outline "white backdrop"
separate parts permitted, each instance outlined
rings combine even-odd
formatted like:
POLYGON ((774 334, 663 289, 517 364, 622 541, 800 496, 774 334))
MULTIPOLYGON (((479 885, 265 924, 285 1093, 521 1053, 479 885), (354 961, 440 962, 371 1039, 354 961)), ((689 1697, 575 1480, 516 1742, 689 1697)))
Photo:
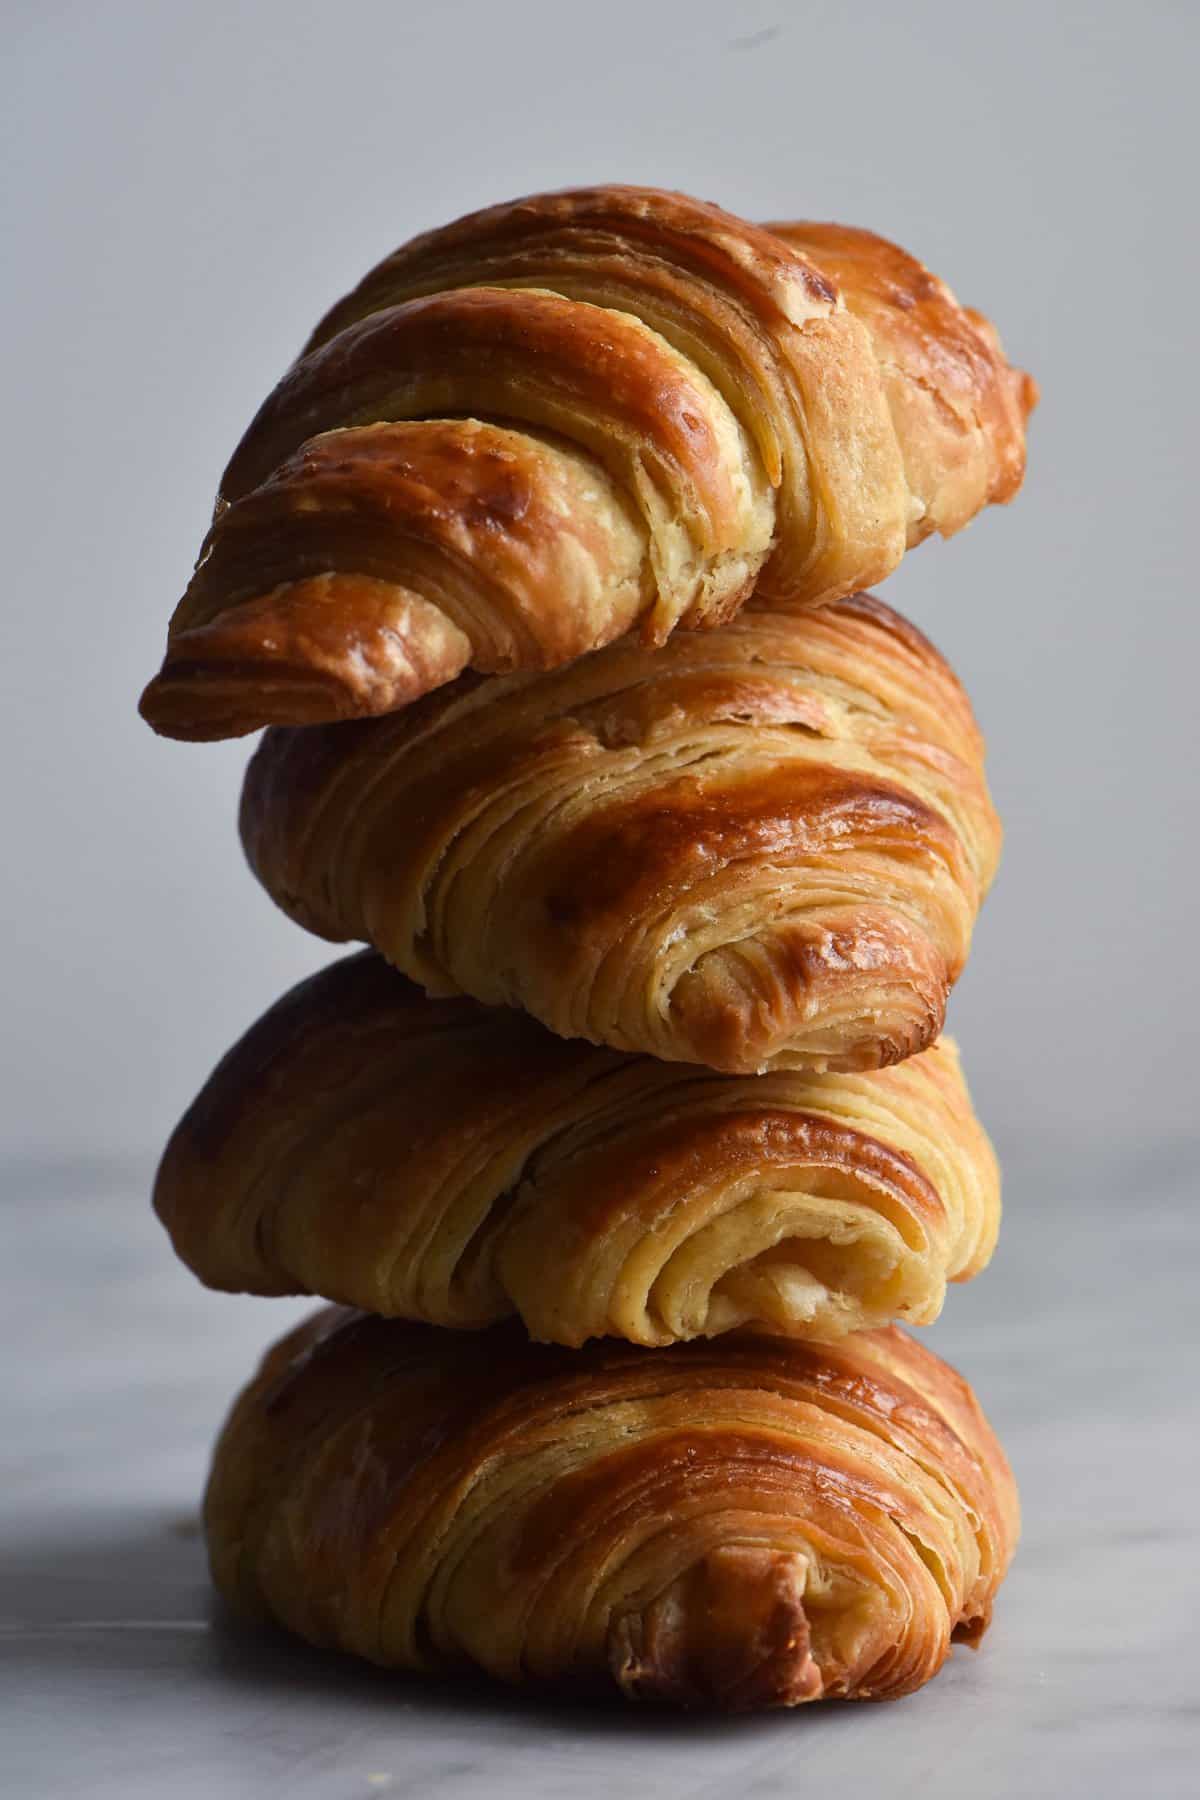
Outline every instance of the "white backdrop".
POLYGON ((217 1055, 284 986, 334 953, 277 917, 242 867, 233 818, 246 745, 182 746, 156 741, 134 712, 207 519, 217 474, 251 412, 328 302, 412 231, 518 192, 609 178, 682 186, 751 216, 822 215, 872 225, 914 249, 998 321, 1010 352, 1043 382, 1025 495, 907 561, 886 592, 933 635, 967 680, 990 739, 993 788, 1009 829, 1006 860, 951 1013, 982 1109, 1002 1143, 1030 1131, 1157 1139, 1191 1123, 1195 1109, 1196 925, 1196 606, 1189 591, 1196 502, 1196 8, 1178 5, 744 4, 398 4, 396 0, 8 4, 3 107, 5 287, 3 764, 4 1145, 18 1156, 148 1155, 217 1055))

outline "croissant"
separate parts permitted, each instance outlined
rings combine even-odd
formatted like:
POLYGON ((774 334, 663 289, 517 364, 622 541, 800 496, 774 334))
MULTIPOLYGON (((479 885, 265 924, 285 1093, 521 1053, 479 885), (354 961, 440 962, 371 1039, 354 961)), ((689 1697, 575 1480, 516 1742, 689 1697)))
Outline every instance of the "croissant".
POLYGON ((548 676, 470 677, 388 718, 266 733, 248 769, 242 803, 243 844, 259 880, 292 918, 328 939, 365 939, 430 992, 466 991, 482 1002, 522 1006, 558 1034, 736 1073, 792 1068, 869 1068, 898 1061, 934 1042, 998 854, 999 830, 982 775, 982 744, 963 690, 928 641, 876 599, 861 595, 819 608, 748 608, 721 633, 678 633, 654 653, 627 639, 548 676))
POLYGON ((235 1406, 217 1445, 204 1511, 214 1582, 238 1611, 391 1668, 449 1672, 474 1665, 507 1682, 587 1689, 614 1683, 627 1697, 736 1712, 827 1698, 897 1698, 934 1676, 955 1641, 978 1643, 1016 1542, 1019 1504, 1007 1462, 968 1385, 943 1362, 894 1328, 853 1336, 832 1347, 741 1335, 654 1351, 601 1343, 576 1352, 531 1344, 511 1325, 470 1336, 329 1308, 276 1344, 235 1406))
POLYGON ((994 330, 906 252, 866 232, 825 225, 752 226, 708 204, 651 189, 606 186, 498 205, 415 239, 387 259, 331 311, 249 426, 222 479, 213 526, 171 625, 163 670, 144 693, 141 711, 158 732, 191 739, 238 735, 268 723, 312 723, 392 711, 462 673, 553 668, 638 626, 644 642, 658 645, 676 625, 716 626, 734 614, 754 586, 785 603, 827 601, 878 581, 925 535, 956 531, 987 502, 1009 500, 1023 479, 1025 422, 1037 389, 1006 363, 994 330))
POLYGON ((829 1338, 895 1318, 926 1324, 940 1312, 947 1279, 965 1280, 985 1266, 999 1223, 999 1175, 988 1141, 972 1112, 954 1048, 947 1040, 893 1069, 857 1075, 779 1073, 743 1079, 557 1040, 524 1015, 462 999, 431 1000, 370 952, 337 963, 287 994, 227 1055, 171 1137, 156 1181, 155 1206, 183 1260, 211 1287, 270 1294, 311 1292, 387 1315, 470 1329, 519 1313, 532 1336, 572 1346, 604 1333, 655 1346, 756 1322, 766 1329, 829 1338))

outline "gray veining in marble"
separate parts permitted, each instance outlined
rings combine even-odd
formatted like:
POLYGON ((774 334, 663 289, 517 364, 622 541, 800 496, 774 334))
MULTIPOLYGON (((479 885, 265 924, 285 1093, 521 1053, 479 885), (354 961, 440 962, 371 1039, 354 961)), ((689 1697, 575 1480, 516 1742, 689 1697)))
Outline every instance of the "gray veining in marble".
POLYGON ((390 1792, 447 1800, 487 1794, 585 1800, 633 1789, 668 1800, 805 1794, 948 1797, 1077 1796, 1170 1800, 1198 1792, 1200 1763, 1197 1633, 1200 1459, 1194 1400, 1200 1234, 1195 1149, 1115 1158, 1027 1144, 1008 1154, 1005 1229, 993 1269, 951 1298, 933 1341, 971 1376, 1008 1445, 1023 1488, 1025 1539, 983 1650, 959 1653, 924 1693, 888 1707, 831 1707, 728 1724, 607 1709, 546 1710, 484 1687, 461 1692, 385 1677, 275 1638, 254 1637, 212 1616, 194 1515, 211 1433, 261 1345, 304 1308, 207 1295, 177 1268, 145 1205, 146 1170, 9 1168, 4 1183, 0 1313, 7 1327, 0 1534, 0 1792, 19 1796, 202 1800, 286 1794, 293 1800, 347 1800, 390 1792))

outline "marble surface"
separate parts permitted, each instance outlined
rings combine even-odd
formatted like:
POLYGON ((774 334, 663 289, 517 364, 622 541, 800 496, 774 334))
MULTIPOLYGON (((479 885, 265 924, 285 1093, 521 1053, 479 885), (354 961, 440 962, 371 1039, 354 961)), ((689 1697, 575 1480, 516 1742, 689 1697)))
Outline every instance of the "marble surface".
POLYGON ((193 1800, 286 1794, 293 1800, 343 1800, 389 1792, 446 1800, 488 1793, 579 1800, 626 1791, 697 1800, 810 1793, 938 1797, 1105 1796, 1168 1800, 1198 1792, 1200 1763, 1197 1633, 1200 1457, 1195 1406, 1200 1235, 1196 1146, 1100 1155, 1065 1144, 1007 1147, 1006 1223, 996 1263, 972 1287, 955 1291, 933 1341, 969 1374, 1006 1441, 1023 1488, 1024 1543, 981 1652, 960 1651, 924 1693, 891 1706, 818 1708, 732 1724, 601 1709, 544 1709, 483 1687, 455 1690, 384 1677, 276 1638, 248 1635, 212 1613, 195 1515, 209 1442, 227 1403, 261 1347, 304 1307, 207 1295, 176 1267, 146 1206, 146 1168, 10 1168, 4 1176, 0 1312, 7 1334, 0 1445, 0 1791, 7 1796, 193 1800))

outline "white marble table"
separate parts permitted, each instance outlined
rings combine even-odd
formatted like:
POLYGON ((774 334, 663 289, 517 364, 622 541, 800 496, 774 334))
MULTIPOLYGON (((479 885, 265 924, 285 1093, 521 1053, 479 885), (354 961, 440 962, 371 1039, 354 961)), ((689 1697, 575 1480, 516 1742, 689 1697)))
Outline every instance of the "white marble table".
POLYGON ((1106 1156, 1026 1144, 1008 1151, 1007 1218, 997 1262, 972 1288, 955 1291, 934 1341, 972 1377, 1010 1449, 1026 1503, 1024 1544, 982 1651, 960 1651, 925 1693, 892 1706, 823 1708, 729 1724, 608 1709, 550 1711, 483 1688, 460 1692, 384 1677, 278 1639, 248 1636, 211 1614, 195 1512, 209 1442, 225 1406, 263 1344, 303 1308, 207 1295, 176 1267, 145 1205, 146 1169, 6 1170, 0 1303, 6 1338, 0 1441, 0 1792, 4 1797, 205 1800, 286 1794, 293 1800, 351 1800, 391 1791, 433 1800, 509 1794, 567 1800, 638 1793, 660 1800, 823 1794, 990 1800, 1014 1795, 1159 1800, 1200 1793, 1199 1441, 1195 1408, 1200 1202, 1196 1148, 1106 1156))

